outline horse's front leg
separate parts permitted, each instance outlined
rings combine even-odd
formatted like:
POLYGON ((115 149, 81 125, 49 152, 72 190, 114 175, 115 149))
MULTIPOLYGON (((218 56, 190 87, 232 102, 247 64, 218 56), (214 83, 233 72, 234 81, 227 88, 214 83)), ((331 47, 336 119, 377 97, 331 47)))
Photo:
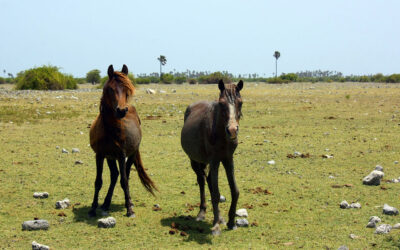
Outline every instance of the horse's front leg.
POLYGON ((232 200, 229 212, 229 220, 227 225, 229 229, 236 229, 235 217, 238 198, 239 198, 239 191, 237 187, 235 178, 234 173, 234 167, 233 158, 228 159, 222 162, 225 168, 226 173, 231 192, 231 198, 232 200))
POLYGON ((96 216, 96 209, 98 206, 98 195, 100 190, 102 186, 102 174, 103 170, 104 156, 100 155, 101 154, 96 154, 96 174, 95 187, 95 191, 93 200, 91 208, 88 213, 89 216, 92 217, 96 216))
POLYGON ((124 192, 125 198, 125 206, 127 209, 127 216, 130 217, 135 217, 135 215, 132 208, 133 206, 131 199, 129 190, 129 186, 127 174, 126 169, 125 154, 124 154, 120 156, 118 160, 119 164, 120 172, 121 176, 120 183, 122 188, 124 192))
POLYGON ((214 161, 210 163, 210 169, 209 176, 211 184, 211 197, 213 208, 214 219, 213 223, 212 234, 215 236, 220 235, 221 231, 220 226, 220 215, 219 208, 220 194, 218 184, 218 175, 219 161, 214 161))

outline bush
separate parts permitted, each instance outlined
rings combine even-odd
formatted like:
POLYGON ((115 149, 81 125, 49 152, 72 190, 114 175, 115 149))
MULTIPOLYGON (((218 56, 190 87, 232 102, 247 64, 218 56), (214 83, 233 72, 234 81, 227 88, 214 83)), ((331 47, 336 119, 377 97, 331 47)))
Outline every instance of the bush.
POLYGON ((400 74, 393 74, 391 75, 386 77, 385 82, 388 83, 400 83, 400 74))
POLYGON ((173 82, 174 78, 172 74, 166 73, 162 75, 161 78, 161 82, 165 83, 166 84, 171 84, 173 82))
POLYGON ((147 78, 150 80, 150 83, 159 83, 160 82, 160 78, 155 76, 151 76, 147 78))
POLYGON ((278 84, 289 83, 289 81, 287 80, 283 80, 282 78, 278 77, 275 77, 267 79, 267 82, 270 83, 278 84))
POLYGON ((298 75, 294 73, 290 73, 286 74, 283 73, 279 78, 280 78, 285 81, 293 82, 297 80, 298 76, 298 75))
POLYGON ((186 77, 184 76, 177 76, 178 77, 175 77, 174 81, 176 82, 174 83, 180 84, 184 84, 182 83, 186 82, 186 77))
POLYGON ((75 79, 77 83, 78 84, 82 84, 87 83, 86 78, 78 77, 76 78, 75 79))
POLYGON ((149 84, 150 83, 150 79, 148 78, 137 78, 136 81, 136 83, 140 85, 141 84, 149 84))
POLYGON ((67 75, 59 72, 59 68, 54 66, 41 66, 43 67, 34 68, 18 73, 16 89, 24 89, 47 90, 77 89, 77 83, 75 79, 71 75, 67 75))
POLYGON ((5 84, 6 82, 5 78, 1 77, 0 78, 0 84, 5 84))
POLYGON ((89 71, 86 75, 86 81, 93 84, 95 83, 99 83, 101 79, 100 72, 100 70, 96 69, 89 71))
POLYGON ((188 80, 189 84, 197 84, 197 80, 193 78, 191 78, 188 80))
POLYGON ((206 76, 201 76, 198 78, 199 82, 199 83, 204 84, 214 84, 218 83, 221 79, 225 82, 223 83, 231 83, 232 81, 229 75, 221 73, 222 72, 215 72, 211 74, 206 76))

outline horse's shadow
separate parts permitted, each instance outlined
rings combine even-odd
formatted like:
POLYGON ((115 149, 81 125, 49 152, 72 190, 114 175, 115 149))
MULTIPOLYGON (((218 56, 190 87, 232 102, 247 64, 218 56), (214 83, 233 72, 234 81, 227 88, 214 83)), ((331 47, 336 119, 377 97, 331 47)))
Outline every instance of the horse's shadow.
POLYGON ((208 222, 200 221, 196 221, 195 218, 188 216, 176 216, 172 217, 161 219, 161 225, 170 227, 170 232, 173 232, 177 234, 186 234, 189 236, 184 241, 195 241, 200 244, 212 244, 212 237, 210 229, 212 225, 208 222))
MULTIPOLYGON (((103 216, 101 209, 97 209, 97 216, 95 217, 90 217, 89 218, 88 213, 91 208, 90 206, 85 206, 81 207, 74 207, 72 210, 74 214, 74 222, 83 222, 93 226, 97 226, 97 220, 103 217, 109 217, 104 215, 103 216)), ((111 204, 110 209, 110 211, 117 212, 117 211, 121 211, 125 209, 125 206, 121 204, 111 204)))

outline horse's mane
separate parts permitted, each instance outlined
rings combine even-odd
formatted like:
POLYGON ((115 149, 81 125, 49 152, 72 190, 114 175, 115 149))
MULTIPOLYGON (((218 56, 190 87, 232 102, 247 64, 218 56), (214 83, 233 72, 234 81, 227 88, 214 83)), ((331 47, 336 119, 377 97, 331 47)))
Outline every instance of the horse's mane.
POLYGON ((116 71, 114 73, 114 78, 117 78, 114 80, 116 80, 120 83, 127 89, 128 93, 129 96, 133 96, 135 93, 135 88, 128 77, 128 76, 120 72, 116 71))

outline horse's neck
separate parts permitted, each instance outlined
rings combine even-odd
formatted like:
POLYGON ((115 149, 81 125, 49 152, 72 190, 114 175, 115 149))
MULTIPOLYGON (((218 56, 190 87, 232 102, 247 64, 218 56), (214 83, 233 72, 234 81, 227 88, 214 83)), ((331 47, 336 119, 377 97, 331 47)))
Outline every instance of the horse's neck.
MULTIPOLYGON (((120 133, 121 129, 121 121, 115 117, 115 113, 112 108, 108 107, 105 103, 101 102, 100 109, 100 114, 102 123, 103 121, 104 128, 106 131, 111 132, 115 131, 116 133, 120 133)), ((110 133, 113 135, 114 135, 114 133, 110 133)))

